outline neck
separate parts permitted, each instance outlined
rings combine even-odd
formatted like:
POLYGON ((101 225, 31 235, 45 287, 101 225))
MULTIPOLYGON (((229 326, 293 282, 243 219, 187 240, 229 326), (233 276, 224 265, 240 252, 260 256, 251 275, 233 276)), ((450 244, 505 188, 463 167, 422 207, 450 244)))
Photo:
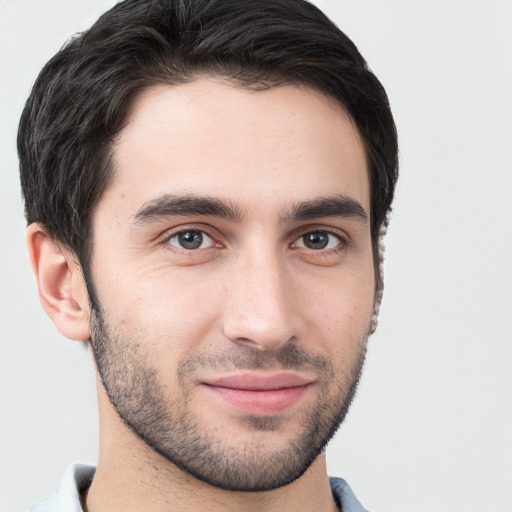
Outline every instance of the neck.
POLYGON ((239 492, 222 490, 203 482, 184 472, 149 447, 126 427, 119 418, 99 385, 100 423, 100 454, 97 469, 91 486, 84 501, 86 512, 112 512, 138 510, 149 512, 184 512, 202 510, 213 512, 221 511, 254 512, 264 510, 269 512, 287 510, 300 510, 305 512, 323 510, 333 512, 337 510, 330 490, 323 451, 307 471, 293 483, 274 490, 262 492, 239 492))

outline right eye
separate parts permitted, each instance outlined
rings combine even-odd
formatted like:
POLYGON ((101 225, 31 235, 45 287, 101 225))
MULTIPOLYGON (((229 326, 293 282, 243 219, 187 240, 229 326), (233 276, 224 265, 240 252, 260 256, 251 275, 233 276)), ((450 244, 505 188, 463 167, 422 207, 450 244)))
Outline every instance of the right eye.
POLYGON ((196 230, 191 229, 179 231, 169 237, 167 243, 180 249, 190 250, 205 249, 214 246, 215 242, 208 234, 201 230, 196 230))

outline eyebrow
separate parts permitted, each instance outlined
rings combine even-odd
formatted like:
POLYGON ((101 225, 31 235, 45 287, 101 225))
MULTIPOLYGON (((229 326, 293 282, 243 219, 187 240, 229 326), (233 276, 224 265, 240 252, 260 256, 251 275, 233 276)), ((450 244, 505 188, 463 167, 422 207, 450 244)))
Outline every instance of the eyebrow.
MULTIPOLYGON (((213 216, 240 223, 243 217, 241 209, 233 203, 216 198, 203 196, 197 196, 192 194, 182 195, 164 194, 145 203, 133 216, 133 224, 142 225, 174 216, 213 216)), ((319 198, 294 204, 286 214, 281 217, 281 222, 310 220, 315 218, 330 217, 353 218, 364 223, 368 223, 368 216, 361 203, 352 198, 342 195, 338 195, 330 197, 319 198)))
POLYGON ((363 206, 356 200, 350 197, 342 195, 336 195, 336 196, 320 198, 309 201, 301 202, 293 205, 289 212, 281 219, 285 221, 293 220, 298 221, 308 220, 316 218, 331 217, 352 218, 360 221, 364 223, 368 223, 368 216, 363 206))
POLYGON ((192 215, 207 216, 212 216, 234 221, 240 221, 243 215, 240 209, 235 205, 225 201, 222 201, 216 198, 191 195, 179 195, 165 194, 145 203, 134 215, 133 220, 134 224, 144 224, 174 216, 188 216, 192 215))

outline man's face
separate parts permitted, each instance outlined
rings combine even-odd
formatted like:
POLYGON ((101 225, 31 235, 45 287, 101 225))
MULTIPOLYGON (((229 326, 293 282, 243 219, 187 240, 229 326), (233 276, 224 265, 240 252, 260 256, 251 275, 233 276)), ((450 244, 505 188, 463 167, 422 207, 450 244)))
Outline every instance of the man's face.
POLYGON ((114 180, 103 196, 93 216, 94 236, 91 272, 100 307, 91 317, 93 351, 105 388, 121 419, 145 442, 170 461, 200 479, 222 488, 237 490, 265 490, 287 484, 301 475, 318 455, 344 417, 361 371, 374 302, 374 275, 369 217, 369 184, 363 147, 354 125, 335 102, 310 89, 287 86, 258 92, 203 78, 185 85, 152 87, 136 100, 130 120, 114 145, 114 180))

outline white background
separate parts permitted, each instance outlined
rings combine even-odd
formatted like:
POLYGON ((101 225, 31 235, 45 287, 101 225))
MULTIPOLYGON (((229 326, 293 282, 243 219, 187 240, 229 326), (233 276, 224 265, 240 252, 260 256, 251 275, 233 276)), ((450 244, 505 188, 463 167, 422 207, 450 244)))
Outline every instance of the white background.
MULTIPOLYGON (((388 91, 398 127, 401 145, 401 174, 394 214, 386 245, 386 286, 379 330, 370 341, 369 356, 356 402, 328 452, 329 472, 347 479, 364 505, 371 510, 385 512, 512 512, 512 11, 511 0, 326 0, 317 2, 356 43, 388 91)), ((87 28, 112 0, 0 0, 0 409, 0 512, 22 510, 56 488, 67 465, 76 460, 95 462, 98 431, 93 374, 88 354, 79 344, 62 339, 41 309, 24 247, 24 223, 19 189, 15 137, 22 106, 40 68, 72 33, 87 28)))

